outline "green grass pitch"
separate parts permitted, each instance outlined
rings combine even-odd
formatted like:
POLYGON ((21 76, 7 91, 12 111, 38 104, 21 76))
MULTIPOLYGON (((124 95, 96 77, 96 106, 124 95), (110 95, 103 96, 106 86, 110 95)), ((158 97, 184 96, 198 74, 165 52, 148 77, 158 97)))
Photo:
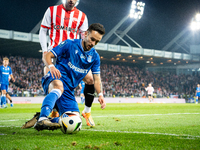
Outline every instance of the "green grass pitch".
MULTIPOLYGON (((92 111, 92 115, 96 125, 94 128, 89 128, 86 124, 85 120, 83 119, 83 123, 81 131, 76 134, 63 134, 61 130, 49 131, 45 130, 39 132, 32 128, 30 129, 21 129, 22 124, 29 119, 32 118, 36 111, 40 111, 41 104, 15 104, 13 108, 9 107, 6 109, 0 109, 0 150, 61 150, 72 149, 76 150, 81 149, 110 149, 108 150, 122 149, 126 150, 133 149, 165 149, 172 150, 177 149, 192 150, 200 149, 200 105, 192 104, 134 104, 136 103, 128 104, 122 103, 120 104, 107 104, 106 110, 101 110, 99 104, 93 104, 92 111)), ((78 104, 81 111, 82 111, 85 105, 78 104)))

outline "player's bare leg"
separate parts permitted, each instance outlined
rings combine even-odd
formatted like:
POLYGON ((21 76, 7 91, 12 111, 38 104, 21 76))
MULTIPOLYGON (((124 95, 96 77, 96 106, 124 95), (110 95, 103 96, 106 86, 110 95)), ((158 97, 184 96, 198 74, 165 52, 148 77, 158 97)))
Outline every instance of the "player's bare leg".
POLYGON ((148 96, 149 102, 151 102, 151 96, 148 96))
POLYGON ((11 97, 7 92, 6 95, 7 99, 8 98, 10 102, 10 106, 13 107, 13 105, 11 97))
POLYGON ((85 94, 85 107, 83 111, 82 110, 82 115, 86 120, 87 125, 90 126, 95 126, 95 124, 92 118, 91 113, 91 108, 94 98, 94 93, 95 91, 94 86, 94 82, 91 70, 90 70, 83 80, 85 83, 84 96, 85 94))
POLYGON ((151 96, 152 102, 154 102, 153 96, 151 96))

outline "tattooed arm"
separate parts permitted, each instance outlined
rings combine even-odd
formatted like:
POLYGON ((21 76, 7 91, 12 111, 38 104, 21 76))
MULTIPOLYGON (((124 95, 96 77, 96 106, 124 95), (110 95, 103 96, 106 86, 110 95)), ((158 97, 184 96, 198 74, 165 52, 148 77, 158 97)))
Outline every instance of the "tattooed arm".
POLYGON ((93 74, 94 78, 94 86, 97 93, 99 97, 98 100, 100 102, 102 110, 103 109, 106 107, 106 103, 103 96, 103 90, 101 80, 100 74, 93 74))

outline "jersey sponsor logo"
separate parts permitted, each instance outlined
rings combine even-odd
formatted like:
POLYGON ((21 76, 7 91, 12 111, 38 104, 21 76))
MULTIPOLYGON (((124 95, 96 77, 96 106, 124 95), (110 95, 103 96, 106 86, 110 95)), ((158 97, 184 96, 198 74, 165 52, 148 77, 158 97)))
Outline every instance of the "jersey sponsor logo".
POLYGON ((9 73, 3 72, 1 73, 4 74, 9 75, 9 73))
POLYGON ((59 14, 58 16, 57 14, 56 17, 60 18, 59 14))
POLYGON ((73 70, 80 73, 88 73, 88 70, 86 69, 82 69, 75 66, 70 62, 68 62, 68 66, 73 70))
POLYGON ((71 19, 65 16, 64 19, 64 20, 68 20, 71 19))
POLYGON ((69 31, 73 33, 77 33, 79 31, 77 29, 66 26, 56 25, 53 26, 55 30, 65 30, 69 31))

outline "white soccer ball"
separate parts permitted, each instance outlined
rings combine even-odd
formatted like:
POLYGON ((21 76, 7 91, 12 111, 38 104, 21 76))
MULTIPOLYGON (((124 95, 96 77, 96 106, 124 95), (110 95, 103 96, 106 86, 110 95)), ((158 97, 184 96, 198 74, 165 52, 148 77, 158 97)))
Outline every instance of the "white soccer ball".
POLYGON ((79 114, 78 114, 71 112, 66 112, 62 114, 59 119, 59 123, 61 126, 61 130, 64 134, 68 133, 67 134, 75 133, 81 130, 82 124, 82 120, 79 114))

